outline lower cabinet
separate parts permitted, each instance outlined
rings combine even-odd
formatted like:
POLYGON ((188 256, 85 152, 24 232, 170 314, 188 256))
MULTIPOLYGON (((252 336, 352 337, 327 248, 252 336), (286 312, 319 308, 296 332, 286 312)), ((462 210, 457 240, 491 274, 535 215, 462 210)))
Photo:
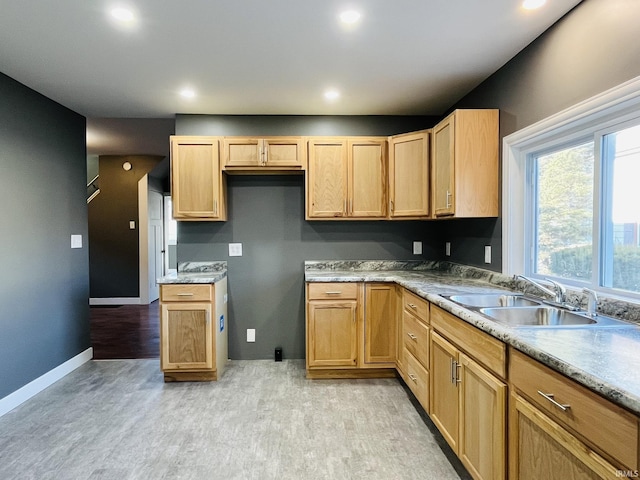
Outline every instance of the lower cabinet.
POLYGON ((225 295, 226 291, 226 278, 215 284, 171 284, 161 285, 160 298, 160 361, 165 381, 196 381, 217 380, 222 374, 228 357, 225 295))
POLYGON ((609 479, 620 477, 615 468, 588 448, 580 441, 538 409, 514 393, 511 398, 510 425, 510 480, 537 480, 541 479, 558 480, 609 479))
POLYGON ((429 309, 428 302, 405 289, 402 289, 401 301, 402 307, 399 314, 401 321, 400 325, 401 349, 398 356, 397 367, 404 380, 425 410, 429 413, 429 309))
POLYGON ((552 479, 613 478, 622 477, 624 472, 637 472, 639 464, 638 418, 632 414, 539 362, 518 351, 510 349, 509 372, 512 393, 509 424, 510 452, 510 479, 547 478, 552 479))
POLYGON ((307 283, 306 288, 307 303, 306 308, 306 357, 307 377, 312 378, 343 378, 395 376, 395 365, 397 340, 396 297, 395 284, 378 284, 344 283, 307 283))
MULTIPOLYGON (((477 339, 465 337, 467 351, 463 351, 460 347, 441 335, 439 328, 451 331, 452 336, 456 337, 456 323, 448 324, 442 322, 462 322, 454 317, 449 318, 432 305, 431 359, 430 364, 430 415, 432 420, 474 479, 489 479, 500 480, 506 478, 506 411, 507 385, 489 370, 474 359, 474 343, 478 346, 485 340, 483 332, 475 332, 477 339), (433 311, 439 312, 434 316, 433 311)), ((479 356, 484 353, 478 350, 479 356)))
POLYGON ((308 303, 307 334, 308 339, 307 358, 307 367, 337 367, 348 366, 353 367, 357 365, 357 303, 355 299, 340 301, 312 301, 308 303))

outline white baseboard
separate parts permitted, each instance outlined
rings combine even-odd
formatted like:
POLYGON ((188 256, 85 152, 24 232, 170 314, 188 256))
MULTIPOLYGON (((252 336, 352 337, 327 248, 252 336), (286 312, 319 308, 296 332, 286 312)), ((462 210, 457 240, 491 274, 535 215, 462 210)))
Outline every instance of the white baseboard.
POLYGON ((0 417, 4 415, 62 378, 93 358, 93 348, 91 347, 32 381, 16 391, 0 399, 0 417))
POLYGON ((114 297, 110 298, 89 298, 89 305, 140 305, 141 301, 140 297, 114 297))

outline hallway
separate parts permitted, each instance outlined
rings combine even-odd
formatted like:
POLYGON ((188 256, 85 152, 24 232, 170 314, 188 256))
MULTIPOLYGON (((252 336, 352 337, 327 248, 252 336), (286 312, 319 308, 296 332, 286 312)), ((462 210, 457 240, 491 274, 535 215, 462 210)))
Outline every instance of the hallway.
POLYGON ((91 337, 91 343, 94 350, 94 359, 128 359, 159 358, 159 302, 155 301, 148 305, 94 306, 90 307, 91 337))

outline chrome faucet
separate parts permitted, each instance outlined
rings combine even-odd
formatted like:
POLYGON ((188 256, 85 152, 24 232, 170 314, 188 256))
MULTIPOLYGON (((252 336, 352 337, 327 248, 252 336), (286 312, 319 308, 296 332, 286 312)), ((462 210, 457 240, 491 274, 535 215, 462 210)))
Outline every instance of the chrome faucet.
POLYGON ((587 315, 591 317, 597 316, 597 312, 598 298, 597 294, 594 290, 587 288, 583 288, 583 292, 587 297, 587 315))
POLYGON ((553 285, 554 291, 530 278, 522 275, 515 275, 513 280, 521 279, 536 287, 547 294, 553 296, 555 300, 555 302, 562 305, 565 304, 566 298, 566 288, 558 282, 549 279, 545 279, 553 285))

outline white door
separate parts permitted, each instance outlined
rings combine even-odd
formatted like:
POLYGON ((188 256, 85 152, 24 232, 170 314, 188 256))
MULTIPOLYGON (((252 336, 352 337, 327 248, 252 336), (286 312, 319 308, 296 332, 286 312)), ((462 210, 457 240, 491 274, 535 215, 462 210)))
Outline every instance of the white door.
POLYGON ((163 194, 149 189, 148 196, 148 271, 149 302, 153 302, 159 298, 159 288, 156 279, 164 275, 164 266, 163 255, 164 249, 163 226, 163 194))

